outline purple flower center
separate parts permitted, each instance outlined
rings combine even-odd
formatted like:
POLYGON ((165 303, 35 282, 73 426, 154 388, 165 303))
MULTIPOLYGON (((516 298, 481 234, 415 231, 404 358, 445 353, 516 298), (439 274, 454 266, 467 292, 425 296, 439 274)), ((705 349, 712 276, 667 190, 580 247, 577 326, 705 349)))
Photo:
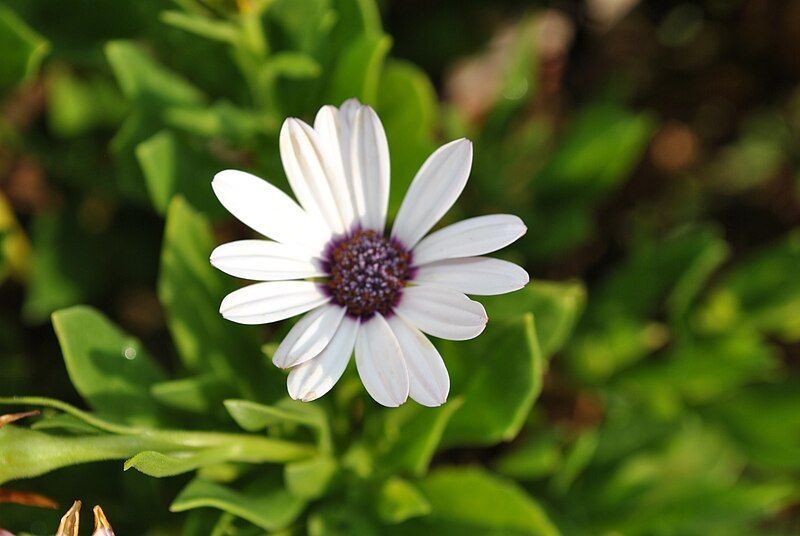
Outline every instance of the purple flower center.
POLYGON ((327 290, 335 303, 346 308, 349 315, 365 319, 373 316, 377 312, 383 315, 390 315, 394 306, 398 303, 404 286, 412 275, 411 254, 406 248, 396 241, 388 239, 373 230, 357 230, 344 237, 331 242, 328 247, 329 254, 326 266, 329 278, 326 284, 327 290))

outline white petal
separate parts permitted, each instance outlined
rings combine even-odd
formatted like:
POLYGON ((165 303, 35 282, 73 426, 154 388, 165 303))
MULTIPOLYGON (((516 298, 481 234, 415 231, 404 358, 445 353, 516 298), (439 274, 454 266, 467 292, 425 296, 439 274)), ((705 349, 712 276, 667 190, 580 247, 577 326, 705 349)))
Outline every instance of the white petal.
POLYGON ((356 208, 362 227, 383 232, 388 208, 390 171, 388 144, 383 127, 376 113, 368 106, 362 106, 355 115, 351 137, 351 171, 352 189, 356 203, 356 208))
POLYGON ((397 407, 407 400, 409 393, 409 380, 408 373, 399 343, 384 317, 377 312, 373 317, 361 325, 355 348, 357 368, 363 384, 370 395, 379 403, 388 407, 397 407))
POLYGON ((211 264, 220 270, 235 277, 260 281, 271 281, 299 279, 324 275, 324 272, 310 254, 301 249, 284 244, 263 240, 241 240, 220 245, 212 253, 210 259, 211 264))
POLYGON ((336 305, 330 304, 318 308, 308 313, 296 323, 283 340, 273 355, 273 363, 280 368, 290 368, 306 361, 318 355, 328 344, 335 334, 345 315, 346 309, 336 305))
POLYGON ((328 157, 335 172, 332 176, 331 186, 344 224, 347 230, 351 229, 356 222, 353 194, 350 190, 347 179, 350 175, 350 141, 351 129, 350 124, 344 113, 339 111, 333 106, 327 105, 320 109, 315 119, 314 126, 320 146, 328 157))
POLYGON ((442 218, 451 207, 465 187, 472 166, 472 143, 465 139, 459 139, 442 146, 431 155, 419 170, 409 188, 395 220, 392 235, 410 249, 442 218))
POLYGON ((345 317, 330 342, 321 353, 314 358, 299 365, 290 371, 287 381, 287 387, 291 398, 308 402, 316 399, 324 395, 332 388, 342 375, 346 368, 354 347, 359 325, 358 320, 345 317))
POLYGON ((327 302, 330 298, 326 296, 317 284, 309 281, 282 281, 258 283, 253 284, 234 291, 224 298, 220 307, 220 312, 224 318, 242 324, 265 324, 285 319, 306 312, 327 302))
POLYGON ((318 141, 316 132, 305 123, 297 119, 289 118, 284 123, 280 133, 280 154, 288 180, 298 200, 308 214, 319 214, 334 234, 342 234, 346 229, 337 204, 337 200, 334 190, 334 185, 344 180, 341 171, 335 168, 318 141))
POLYGON ((450 387, 449 375, 441 356, 429 339, 421 332, 399 316, 396 315, 387 320, 399 342, 408 371, 410 386, 410 397, 422 405, 433 407, 442 405, 446 402, 450 387))
POLYGON ((341 116, 345 121, 348 128, 352 127, 356 113, 363 106, 357 98, 350 98, 343 102, 339 109, 341 116))
POLYGON ((452 340, 464 340, 476 337, 483 331, 488 320, 485 310, 481 304, 470 299, 462 293, 448 288, 430 285, 423 285, 405 288, 399 304, 394 311, 422 331, 436 337, 452 340))
POLYGON ((516 216, 499 214, 476 217, 461 221, 443 228, 431 234, 422 240, 413 250, 413 261, 416 266, 444 259, 476 256, 492 252, 503 248, 524 235, 527 229, 521 219, 516 216))
POLYGON ((470 257, 466 258, 449 259, 426 264, 418 268, 414 277, 414 282, 445 286, 467 294, 480 295, 497 295, 515 291, 524 287, 529 281, 529 275, 524 269, 517 265, 503 260, 485 257, 470 257))
POLYGON ((331 235, 316 218, 312 218, 295 203, 290 197, 274 186, 251 174, 235 170, 225 170, 215 175, 212 185, 215 194, 228 211, 245 224, 261 234, 282 243, 300 246, 315 255, 321 254, 331 235))

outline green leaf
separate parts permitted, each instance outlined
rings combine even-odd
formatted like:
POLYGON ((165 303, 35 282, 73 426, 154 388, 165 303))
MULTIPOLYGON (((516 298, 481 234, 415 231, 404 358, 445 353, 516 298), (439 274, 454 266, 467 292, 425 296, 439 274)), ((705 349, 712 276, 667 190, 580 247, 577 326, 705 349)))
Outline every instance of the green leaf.
POLYGON ((131 436, 99 436, 71 437, 50 435, 9 425, 0 429, 0 484, 17 479, 35 477, 63 467, 90 462, 126 458, 154 442, 131 436))
POLYGON ((390 59, 386 63, 381 72, 377 100, 377 109, 385 129, 392 156, 391 161, 390 214, 394 214, 399 207, 411 181, 424 161, 435 149, 434 136, 439 118, 438 101, 434 87, 424 71, 408 62, 390 59))
POLYGON ((262 479, 248 491, 241 492, 200 479, 194 479, 182 490, 170 507, 171 512, 182 512, 198 508, 215 508, 229 513, 246 520, 265 530, 272 531, 287 527, 300 515, 305 505, 304 501, 291 495, 281 487, 279 482, 262 479))
POLYGON ((309 427, 315 430, 320 442, 320 448, 328 453, 333 445, 327 416, 323 410, 316 406, 288 399, 279 400, 275 406, 270 406, 246 400, 225 400, 224 404, 229 413, 239 426, 248 431, 254 432, 263 430, 268 427, 280 424, 300 425, 309 427))
POLYGON ((53 68, 48 70, 47 82, 49 102, 47 108, 49 126, 56 136, 67 138, 76 138, 98 127, 116 127, 121 123, 128 107, 123 97, 113 83, 106 77, 79 77, 65 68, 53 68))
POLYGON ((166 381, 155 384, 150 389, 151 395, 163 405, 185 411, 196 413, 208 413, 217 408, 213 401, 223 399, 230 390, 226 384, 214 375, 208 374, 194 377, 166 381))
POLYGON ((135 152, 153 205, 159 213, 165 214, 172 198, 177 195, 183 195, 192 206, 207 214, 217 215, 223 213, 221 206, 214 196, 210 186, 211 177, 221 168, 221 164, 209 156, 206 151, 199 150, 181 140, 170 130, 162 130, 136 146, 135 152))
POLYGON ((235 387, 249 399, 275 398, 285 390, 278 374, 268 379, 261 355, 256 332, 248 326, 237 325, 224 320, 218 313, 219 302, 232 288, 232 282, 213 268, 208 261, 214 245, 213 236, 207 220, 180 197, 175 197, 169 206, 162 250, 158 289, 159 298, 166 311, 167 322, 180 357, 188 370, 202 374, 213 374, 223 382, 235 387))
POLYGON ((800 232, 792 232, 783 239, 757 253, 730 271, 719 285, 717 295, 724 293, 732 300, 731 311, 720 319, 706 318, 705 323, 720 330, 739 323, 780 337, 788 341, 800 340, 800 283, 795 275, 796 267, 800 265, 800 232))
POLYGON ((536 331, 544 358, 549 358, 563 347, 569 338, 583 310, 586 300, 586 290, 580 282, 567 283, 543 281, 533 281, 520 291, 500 296, 487 297, 481 300, 486 308, 490 319, 507 319, 529 312, 533 313, 536 320, 536 331))
POLYGON ((165 379, 164 373, 148 354, 139 341, 123 332, 96 310, 85 306, 77 306, 54 313, 53 323, 62 351, 69 376, 76 389, 91 407, 112 419, 123 422, 137 424, 154 424, 160 421, 161 410, 150 394, 151 386, 165 379))
POLYGON ((565 354, 566 363, 572 373, 583 381, 593 383, 604 381, 620 371, 635 364, 662 347, 669 341, 669 331, 664 325, 653 322, 634 320, 625 316, 610 315, 603 320, 603 325, 591 328, 573 338, 565 354))
POLYGON ((556 152, 535 179, 537 191, 547 199, 571 199, 570 203, 592 200, 601 196, 627 178, 642 156, 655 127, 655 121, 647 114, 634 114, 612 103, 599 103, 587 107, 574 118, 562 136, 556 152))
POLYGON ((482 336, 467 342, 451 343, 442 343, 442 354, 450 370, 453 394, 464 397, 464 404, 451 419, 443 439, 447 445, 488 445, 512 439, 518 433, 541 390, 544 362, 539 346, 533 315, 529 313, 515 319, 491 321, 482 336))
POLYGON ((334 69, 332 80, 330 81, 327 101, 337 103, 356 96, 362 103, 375 105, 377 101, 381 70, 384 59, 391 46, 391 38, 385 35, 381 36, 368 36, 364 35, 352 42, 341 55, 334 69))
MULTIPOLYGON (((216 102, 210 106, 194 107, 170 107, 164 110, 163 117, 164 122, 173 128, 187 133, 191 135, 209 138, 221 138, 235 145, 247 147, 259 143, 259 136, 266 135, 270 136, 275 135, 280 125, 280 119, 274 112, 254 110, 243 108, 224 100, 216 102)), ((199 181, 206 189, 210 191, 206 181, 199 181)), ((201 157, 208 161, 210 157, 206 154, 201 157)), ((219 170, 222 165, 218 164, 214 172, 219 170)), ((211 174, 205 173, 209 178, 211 174)))
POLYGON ((444 432, 453 415, 463 404, 463 398, 453 398, 444 405, 433 409, 407 404, 385 415, 382 436, 390 445, 386 450, 381 466, 389 470, 421 477, 427 472, 432 459, 441 443, 444 432))
POLYGON ((412 521, 421 533, 443 535, 469 534, 474 535, 507 534, 528 534, 538 536, 557 536, 559 532, 540 505, 522 489, 512 482, 477 468, 442 468, 417 483, 419 487, 432 506, 431 515, 412 521))
POLYGON ((45 39, 32 29, 15 13, 5 5, 0 5, 0 50, 2 50, 2 61, 0 61, 0 92, 15 86, 36 74, 43 59, 50 49, 50 45, 45 39))
POLYGON ((284 480, 286 488, 291 494, 304 499, 315 499, 324 495, 338 470, 338 464, 333 458, 325 455, 286 464, 284 468, 284 480))
POLYGON ((157 109, 166 105, 200 105, 205 103, 205 96, 187 81, 159 64, 135 44, 129 41, 120 40, 107 43, 105 47, 105 54, 124 95, 138 104, 151 109, 157 109))
POLYGON ((377 501, 377 512, 379 517, 384 523, 391 524, 401 523, 412 518, 426 515, 431 512, 431 505, 425 497, 416 487, 409 482, 397 477, 391 477, 384 482, 378 492, 377 501))
POLYGON ((556 494, 564 494, 578 477, 587 467, 590 463, 595 453, 598 443, 598 436, 593 430, 589 430, 582 433, 574 443, 566 455, 562 464, 551 480, 551 487, 556 494))
POLYGON ((147 475, 158 478, 168 477, 193 471, 203 466, 221 463, 234 458, 235 446, 227 446, 214 449, 209 449, 197 452, 178 453, 171 455, 164 454, 156 451, 147 451, 141 452, 130 458, 124 463, 124 470, 135 469, 147 475))
POLYGON ((40 431, 55 430, 59 430, 82 435, 89 435, 102 433, 97 428, 72 415, 58 413, 60 414, 47 415, 42 419, 35 422, 31 425, 31 429, 40 431))
POLYGON ((237 27, 232 23, 222 20, 218 20, 196 14, 186 13, 181 11, 169 10, 161 13, 159 18, 164 23, 205 38, 230 44, 236 43, 239 39, 237 27))
POLYGON ((493 466, 496 471, 504 475, 520 480, 535 480, 551 474, 562 464, 562 457, 560 445, 555 434, 544 434, 531 438, 520 447, 500 455, 493 466))
POLYGON ((280 76, 293 79, 299 79, 314 78, 320 75, 321 68, 318 62, 312 57, 304 53, 298 52, 285 51, 270 55, 261 67, 268 72, 270 76, 280 76))

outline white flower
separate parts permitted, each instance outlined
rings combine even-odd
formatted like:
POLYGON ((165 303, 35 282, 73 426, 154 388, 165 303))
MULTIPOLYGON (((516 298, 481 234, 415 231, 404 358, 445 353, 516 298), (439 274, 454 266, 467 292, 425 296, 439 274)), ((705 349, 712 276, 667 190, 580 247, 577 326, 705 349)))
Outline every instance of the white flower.
POLYGON ((389 195, 389 152, 382 124, 374 111, 351 98, 340 107, 323 106, 312 127, 294 118, 286 119, 280 134, 280 151, 286 174, 299 203, 262 179, 240 171, 226 170, 215 175, 212 186, 220 202, 236 217, 257 232, 275 241, 244 240, 221 245, 211 254, 211 264, 229 275, 262 282, 241 288, 225 297, 219 310, 226 319, 243 324, 271 323, 304 313, 276 350, 272 360, 278 367, 291 369, 287 382, 290 397, 309 402, 327 393, 342 375, 355 348, 357 370, 367 391, 378 403, 395 408, 410 398, 428 407, 444 404, 449 392, 449 376, 440 354, 423 333, 450 340, 467 340, 481 334, 488 320, 483 306, 465 295, 497 295, 523 288, 530 278, 523 268, 509 262, 479 256, 501 249, 521 237, 527 229, 518 216, 492 215, 466 219, 425 236, 455 202, 465 186, 471 168, 472 145, 466 138, 451 142, 433 152, 416 175, 398 213, 389 238, 384 235, 389 195))

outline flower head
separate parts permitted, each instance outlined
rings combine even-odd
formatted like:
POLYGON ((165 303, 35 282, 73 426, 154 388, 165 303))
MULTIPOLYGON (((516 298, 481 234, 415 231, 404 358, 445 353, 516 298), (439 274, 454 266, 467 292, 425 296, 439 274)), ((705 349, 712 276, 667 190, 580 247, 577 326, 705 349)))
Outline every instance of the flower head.
POLYGON ((327 393, 342 375, 354 350, 358 372, 367 391, 377 402, 394 408, 411 398, 426 406, 439 406, 447 400, 450 379, 440 354, 423 333, 453 341, 478 337, 488 320, 483 306, 465 295, 498 295, 520 289, 528 282, 528 274, 516 264, 480 256, 503 248, 523 235, 527 229, 517 216, 491 215, 462 220, 425 236, 455 202, 465 186, 472 165, 472 145, 466 138, 450 142, 433 153, 418 171, 399 210, 390 234, 384 234, 389 198, 389 150, 382 124, 374 111, 351 98, 340 107, 324 106, 317 115, 313 127, 294 118, 285 121, 280 136, 280 153, 289 183, 299 203, 262 179, 240 171, 228 170, 215 175, 212 186, 221 203, 242 222, 271 240, 243 240, 222 245, 212 252, 211 263, 229 275, 262 282, 243 287, 224 298, 219 311, 226 319, 245 324, 266 324, 304 313, 276 350, 272 360, 278 367, 290 369, 287 388, 291 397, 309 402, 327 393))

